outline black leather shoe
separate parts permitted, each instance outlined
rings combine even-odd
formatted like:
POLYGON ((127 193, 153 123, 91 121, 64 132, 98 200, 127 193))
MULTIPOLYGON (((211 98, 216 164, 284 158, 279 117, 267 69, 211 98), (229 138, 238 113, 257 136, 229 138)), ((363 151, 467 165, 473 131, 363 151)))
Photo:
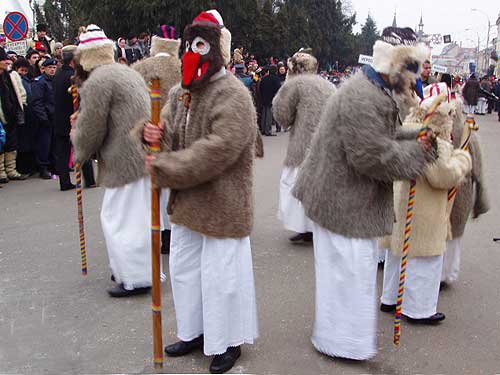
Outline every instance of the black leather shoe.
POLYGON ((180 341, 165 347, 165 352, 167 356, 174 357, 178 357, 186 355, 198 349, 203 349, 203 335, 200 336, 190 341, 184 342, 185 341, 180 341))
POLYGON ((241 355, 241 349, 238 345, 237 347, 229 347, 225 353, 218 355, 214 356, 214 357, 209 368, 210 373, 215 374, 221 374, 226 372, 230 370, 235 364, 237 360, 241 355))
POLYGON ((381 303, 380 308, 380 309, 382 312, 391 313, 396 311, 396 306, 398 305, 388 305, 381 303))
POLYGON ((135 295, 145 294, 149 292, 151 288, 152 287, 137 288, 130 290, 125 289, 122 284, 119 285, 113 288, 107 290, 109 295, 112 297, 118 298, 127 297, 135 295))
POLYGON ((170 246, 171 234, 171 230, 165 230, 161 232, 161 254, 169 254, 170 252, 170 246))
POLYGON ((71 184, 61 186, 60 189, 62 191, 68 191, 76 188, 76 185, 69 183, 71 184))
POLYGON ((116 282, 116 280, 113 274, 111 276, 111 280, 112 282, 116 282))
POLYGON ((300 241, 307 242, 312 242, 313 240, 313 234, 312 232, 309 232, 305 233, 300 233, 294 236, 289 239, 292 242, 302 242, 300 241))
POLYGON ((433 325, 437 324, 445 319, 445 314, 438 312, 428 318, 416 319, 405 316, 409 323, 420 324, 433 325))

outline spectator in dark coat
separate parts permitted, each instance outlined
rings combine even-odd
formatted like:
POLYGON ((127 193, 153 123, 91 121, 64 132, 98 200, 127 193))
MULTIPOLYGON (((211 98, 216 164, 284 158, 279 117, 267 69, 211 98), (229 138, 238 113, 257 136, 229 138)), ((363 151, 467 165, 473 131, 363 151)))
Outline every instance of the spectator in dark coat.
POLYGON ((495 95, 499 98, 496 103, 496 110, 498 113, 498 118, 500 122, 500 77, 499 77, 496 82, 494 87, 494 91, 495 95))
POLYGON ((259 86, 260 96, 262 101, 262 105, 261 130, 265 136, 272 136, 277 135, 272 133, 272 125, 273 121, 272 112, 272 102, 275 96, 279 90, 281 86, 281 82, 277 74, 277 67, 273 64, 269 69, 268 73, 261 81, 259 86))
POLYGON ((21 57, 17 59, 12 68, 21 76, 23 86, 26 92, 27 99, 27 103, 24 108, 25 122, 23 126, 19 126, 18 131, 18 150, 16 164, 16 168, 20 173, 30 175, 34 173, 36 168, 35 148, 36 123, 33 119, 31 108, 32 103, 31 80, 29 76, 29 72, 32 67, 29 61, 21 57))
POLYGON ((480 86, 474 74, 473 74, 467 82, 464 87, 462 92, 464 99, 466 103, 466 112, 469 114, 474 114, 478 103, 479 95, 479 90, 480 86))
POLYGON ((40 172, 41 179, 51 179, 51 174, 48 169, 53 169, 55 163, 55 159, 53 139, 54 116, 55 110, 54 99, 53 80, 57 67, 57 61, 54 59, 48 59, 43 63, 44 73, 33 81, 32 86, 32 110, 38 124, 37 137, 36 135, 37 143, 36 157, 40 172))

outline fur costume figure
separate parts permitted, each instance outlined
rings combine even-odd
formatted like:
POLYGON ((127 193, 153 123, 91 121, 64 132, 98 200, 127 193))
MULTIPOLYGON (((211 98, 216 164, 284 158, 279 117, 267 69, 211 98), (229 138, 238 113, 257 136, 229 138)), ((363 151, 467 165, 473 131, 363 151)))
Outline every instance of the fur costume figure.
MULTIPOLYGON (((451 213, 450 221, 451 227, 451 236, 448 238, 446 251, 444 255, 442 276, 441 280, 447 283, 452 283, 458 280, 460 267, 461 245, 461 240, 464 233, 466 225, 472 213, 472 218, 477 218, 481 215, 489 211, 489 206, 485 183, 484 175, 482 172, 482 158, 479 138, 474 132, 471 137, 469 148, 469 153, 472 159, 472 168, 471 172, 467 174, 463 182, 458 186, 458 190, 451 213)), ((454 105, 454 116, 452 136, 454 147, 459 149, 464 127, 463 104, 461 98, 457 97, 451 101, 454 105)))
POLYGON ((205 355, 215 355, 209 370, 216 373, 228 371, 235 363, 241 352, 240 345, 253 342, 257 335, 257 323, 253 271, 249 236, 253 225, 253 163, 257 128, 255 111, 250 93, 240 81, 225 69, 221 41, 221 23, 212 13, 202 12, 185 29, 183 37, 183 73, 182 86, 176 86, 171 90, 168 101, 162 112, 162 118, 165 123, 164 144, 169 150, 159 154, 151 164, 157 171, 159 186, 172 188, 169 207, 172 224, 172 241, 170 257, 170 271, 177 322, 177 335, 181 341, 165 348, 167 355, 176 356, 186 354, 185 347, 203 347, 205 355))
POLYGON ((137 62, 131 67, 141 74, 148 85, 153 78, 159 78, 161 90, 161 105, 164 106, 168 98, 168 94, 171 88, 180 82, 181 78, 181 62, 178 57, 178 52, 181 44, 180 40, 175 39, 175 29, 165 25, 161 25, 156 35, 152 36, 151 53, 151 57, 137 62))
POLYGON ((105 190, 101 214, 101 220, 112 273, 118 286, 107 291, 113 297, 121 297, 148 292, 152 283, 151 274, 151 238, 150 234, 151 220, 151 192, 150 179, 144 169, 145 161, 140 142, 130 136, 131 130, 139 124, 143 124, 150 119, 150 101, 147 87, 142 77, 134 70, 126 66, 114 63, 112 42, 107 39, 103 31, 95 25, 90 25, 85 33, 80 36, 81 43, 78 47, 80 62, 85 70, 90 73, 80 89, 80 109, 76 125, 72 135, 76 161, 84 161, 96 156, 99 165, 98 182, 105 190))
MULTIPOLYGON (((433 324, 445 319, 445 315, 437 312, 437 307, 443 260, 449 228, 449 212, 448 191, 461 183, 472 167, 471 158, 468 152, 454 148, 451 140, 453 107, 448 101, 439 106, 430 119, 428 125, 437 136, 437 148, 438 158, 434 163, 426 167, 423 174, 416 179, 416 196, 413 214, 411 240, 403 305, 403 314, 407 317, 433 324)), ((396 221, 391 241, 390 249, 387 253, 384 271, 383 293, 381 298, 384 312, 395 308, 399 286, 399 274, 405 234, 408 199, 410 182, 398 180, 395 184, 395 207, 396 221)), ((428 85, 424 90, 424 98, 420 106, 412 111, 403 124, 404 128, 420 128, 432 104, 440 96, 425 96, 433 89, 428 85)))
POLYGON ((303 204, 306 214, 313 221, 313 228, 316 280, 316 312, 312 343, 318 351, 328 355, 360 360, 372 358, 377 353, 377 288, 378 238, 392 233, 394 214, 392 182, 399 180, 411 180, 422 174, 428 162, 434 161, 435 155, 429 139, 424 145, 417 140, 417 132, 401 130, 397 106, 393 94, 412 96, 419 69, 426 57, 421 46, 416 46, 416 34, 405 29, 384 30, 383 35, 395 35, 375 44, 373 66, 366 66, 343 84, 337 92, 328 99, 305 160, 301 167, 293 194, 303 204), (351 330, 355 323, 357 332, 351 330))
POLYGON ((308 53, 298 52, 288 62, 288 76, 285 82, 273 100, 273 117, 286 129, 290 129, 288 148, 280 183, 280 199, 278 216, 282 221, 286 230, 287 228, 300 234, 291 238, 293 242, 307 239, 306 233, 311 231, 309 220, 305 215, 302 204, 292 196, 291 192, 300 166, 304 160, 312 138, 317 127, 326 101, 335 91, 335 85, 317 75, 318 63, 315 57, 308 53))

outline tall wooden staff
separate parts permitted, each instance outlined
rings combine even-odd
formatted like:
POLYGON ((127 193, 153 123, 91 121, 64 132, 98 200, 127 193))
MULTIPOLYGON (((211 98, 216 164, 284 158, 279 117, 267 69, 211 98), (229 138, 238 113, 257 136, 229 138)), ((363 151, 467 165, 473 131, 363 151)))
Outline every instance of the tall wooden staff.
MULTIPOLYGON (((80 241, 81 263, 81 269, 82 275, 87 276, 87 266, 86 245, 84 227, 83 207, 82 186, 82 176, 81 163, 77 160, 75 164, 76 176, 76 183, 77 205, 78 211, 79 233, 80 241)), ((76 113, 79 109, 79 100, 78 87, 75 85, 71 85, 71 93, 73 100, 73 108, 76 113)))
MULTIPOLYGON (((405 230, 400 272, 400 278, 398 295, 396 309, 394 324, 394 334, 393 341, 395 345, 400 345, 401 328, 402 308, 404 292, 405 288, 406 272, 407 265, 410 247, 410 241, 412 229, 412 224, 416 194, 416 180, 411 180, 410 185, 405 230)), ((427 131, 427 125, 440 104, 448 98, 444 95, 440 95, 435 101, 424 118, 423 125, 418 137, 420 139, 426 135, 427 131)))
MULTIPOLYGON (((160 265, 161 259, 161 240, 160 197, 161 191, 157 184, 157 177, 156 172, 153 168, 151 172, 152 206, 152 226, 151 230, 152 234, 152 304, 154 352, 154 364, 155 368, 163 368, 162 322, 161 285, 160 275, 161 271, 160 265)), ((152 123, 156 125, 160 123, 161 102, 160 79, 153 79, 151 83, 151 93, 150 93, 152 108, 152 123)), ((161 152, 161 143, 148 145, 150 154, 161 152)))

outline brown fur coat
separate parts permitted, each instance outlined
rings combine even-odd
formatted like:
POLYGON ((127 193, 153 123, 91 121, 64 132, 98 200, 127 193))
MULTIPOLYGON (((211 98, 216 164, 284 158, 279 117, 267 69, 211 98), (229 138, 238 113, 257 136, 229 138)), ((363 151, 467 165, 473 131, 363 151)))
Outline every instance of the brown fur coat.
POLYGON ((169 211, 173 223, 180 224, 205 235, 221 238, 241 238, 249 235, 253 225, 253 164, 257 127, 255 111, 250 93, 239 80, 227 72, 223 77, 209 83, 206 87, 192 92, 192 97, 189 112, 178 98, 188 91, 176 85, 170 92, 168 101, 162 112, 162 119, 166 122, 167 130, 165 134, 164 144, 172 150, 161 153, 154 164, 158 169, 158 182, 163 187, 167 187, 173 190, 170 200, 169 211))
POLYGON ((100 185, 108 188, 121 187, 146 175, 144 155, 139 141, 130 136, 131 130, 136 126, 150 119, 150 101, 147 88, 143 79, 138 73, 126 66, 114 63, 97 67, 83 84, 80 91, 81 101, 80 112, 72 141, 75 149, 75 160, 80 161, 88 160, 95 154, 99 164, 98 181, 100 185))
POLYGON ((274 99, 272 108, 274 117, 279 124, 285 128, 290 128, 290 134, 286 158, 283 165, 290 167, 299 167, 304 160, 312 138, 317 127, 325 104, 328 99, 335 91, 335 86, 331 83, 315 74, 302 74, 290 76, 280 89, 274 99))

